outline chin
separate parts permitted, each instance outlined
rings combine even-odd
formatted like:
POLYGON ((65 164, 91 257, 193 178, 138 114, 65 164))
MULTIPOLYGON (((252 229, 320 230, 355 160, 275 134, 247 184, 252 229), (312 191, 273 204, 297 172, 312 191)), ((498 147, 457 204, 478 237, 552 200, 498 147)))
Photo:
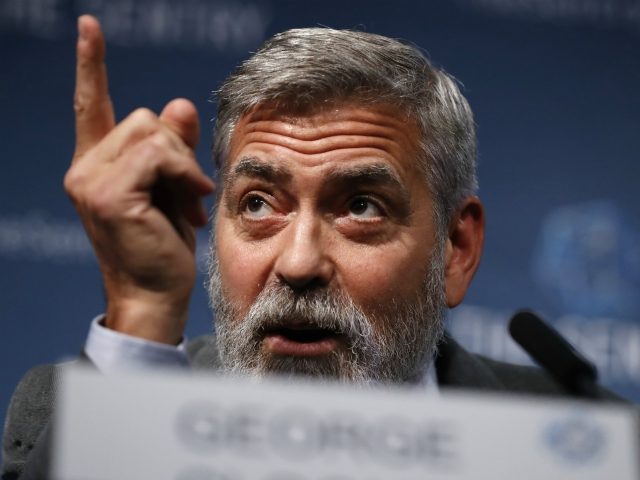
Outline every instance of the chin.
POLYGON ((305 356, 283 355, 275 355, 268 352, 262 351, 249 364, 231 366, 231 371, 240 372, 260 378, 273 377, 310 380, 335 381, 352 384, 368 384, 372 382, 369 371, 356 363, 353 358, 349 358, 349 353, 342 350, 337 350, 325 355, 305 356))

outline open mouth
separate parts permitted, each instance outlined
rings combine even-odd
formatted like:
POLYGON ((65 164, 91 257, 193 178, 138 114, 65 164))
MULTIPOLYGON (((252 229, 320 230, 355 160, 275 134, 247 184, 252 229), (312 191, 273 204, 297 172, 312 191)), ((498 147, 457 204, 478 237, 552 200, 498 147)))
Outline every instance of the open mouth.
POLYGON ((298 356, 315 356, 328 354, 338 348, 342 341, 342 336, 337 332, 333 330, 313 327, 309 326, 302 326, 300 327, 280 327, 266 331, 264 335, 264 344, 267 351, 275 355, 298 356))

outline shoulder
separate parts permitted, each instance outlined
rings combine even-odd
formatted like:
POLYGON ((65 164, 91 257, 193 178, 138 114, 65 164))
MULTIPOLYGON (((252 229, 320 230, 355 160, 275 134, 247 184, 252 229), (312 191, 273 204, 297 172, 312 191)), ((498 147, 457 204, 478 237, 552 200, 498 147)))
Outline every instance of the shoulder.
POLYGON ((532 366, 519 365, 511 364, 495 360, 479 355, 475 355, 475 358, 494 374, 504 386, 506 390, 514 392, 531 393, 538 393, 554 395, 567 395, 567 392, 553 378, 540 368, 532 366))
MULTIPOLYGON (((89 362, 85 355, 81 355, 80 359, 74 362, 38 365, 27 371, 18 384, 11 398, 5 420, 2 449, 3 453, 2 478, 17 478, 24 469, 27 459, 48 425, 55 406, 58 389, 63 372, 68 365, 79 362, 89 362)), ((189 342, 186 346, 187 353, 194 368, 199 369, 215 370, 219 368, 218 355, 214 335, 204 335, 189 342)))
MULTIPOLYGON (((462 347, 450 336, 446 335, 440 345, 436 362, 436 368, 439 384, 445 387, 460 388, 507 393, 566 397, 572 395, 567 390, 542 369, 532 366, 516 365, 494 360, 487 357, 469 352, 462 347)), ((607 401, 625 401, 605 388, 599 388, 600 398, 607 401)))
POLYGON ((444 387, 463 388, 477 390, 531 393, 535 392, 548 393, 561 393, 558 385, 548 376, 537 368, 514 365, 496 361, 483 356, 469 352, 461 346, 447 334, 439 345, 438 354, 436 358, 436 368, 439 384, 444 387))
POLYGON ((33 449, 39 436, 48 423, 54 407, 56 393, 62 372, 67 364, 41 365, 32 368, 22 377, 11 398, 5 421, 3 440, 3 478, 11 478, 12 474, 21 472, 29 454, 33 449))

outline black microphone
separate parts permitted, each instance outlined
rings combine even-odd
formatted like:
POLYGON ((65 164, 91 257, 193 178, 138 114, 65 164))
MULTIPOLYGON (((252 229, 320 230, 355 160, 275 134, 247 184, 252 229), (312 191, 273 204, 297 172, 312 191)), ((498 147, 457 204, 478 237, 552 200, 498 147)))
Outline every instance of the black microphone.
POLYGON ((522 310, 516 313, 512 318, 509 325, 509 331, 512 337, 528 354, 558 382, 574 395, 585 398, 599 398, 597 383, 597 368, 572 346, 562 335, 531 311, 522 310))

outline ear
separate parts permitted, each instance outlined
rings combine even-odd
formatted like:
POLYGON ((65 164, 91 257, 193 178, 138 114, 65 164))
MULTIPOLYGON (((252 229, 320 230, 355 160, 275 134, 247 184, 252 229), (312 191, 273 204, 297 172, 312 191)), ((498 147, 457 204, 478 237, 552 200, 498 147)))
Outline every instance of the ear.
POLYGON ((485 222, 484 209, 478 197, 473 196, 467 198, 451 220, 445 245, 445 289, 447 304, 451 309, 462 302, 468 287, 479 265, 483 247, 485 222))

